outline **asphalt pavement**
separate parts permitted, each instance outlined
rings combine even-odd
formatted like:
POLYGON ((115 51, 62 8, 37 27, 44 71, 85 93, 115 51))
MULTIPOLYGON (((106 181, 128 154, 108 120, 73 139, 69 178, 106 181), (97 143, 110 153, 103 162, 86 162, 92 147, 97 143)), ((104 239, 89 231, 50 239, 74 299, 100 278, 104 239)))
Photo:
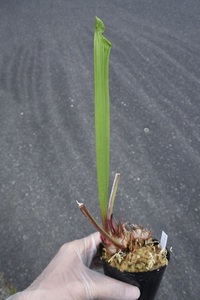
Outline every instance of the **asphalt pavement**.
POLYGON ((93 108, 93 37, 95 16, 101 17, 107 27, 105 35, 112 43, 110 62, 111 134, 111 181, 117 171, 122 174, 114 212, 117 218, 144 225, 153 231, 155 237, 159 238, 163 229, 169 236, 168 246, 173 248, 171 259, 158 294, 157 299, 168 300, 179 300, 198 299, 200 294, 199 258, 200 240, 199 228, 200 224, 200 8, 200 1, 175 0, 101 0, 46 0, 22 1, 0 0, 0 187, 0 271, 18 291, 27 287, 43 269, 63 243, 83 236, 95 231, 78 209, 76 200, 84 202, 100 223, 96 180, 93 108))

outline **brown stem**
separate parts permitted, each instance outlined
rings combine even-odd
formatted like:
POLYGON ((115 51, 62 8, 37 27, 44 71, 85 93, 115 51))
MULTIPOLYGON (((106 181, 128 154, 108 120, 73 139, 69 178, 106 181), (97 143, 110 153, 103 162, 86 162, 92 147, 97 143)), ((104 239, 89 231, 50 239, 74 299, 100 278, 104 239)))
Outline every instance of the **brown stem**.
POLYGON ((116 173, 115 176, 111 192, 108 205, 108 220, 110 220, 113 213, 113 210, 114 202, 117 190, 120 177, 120 174, 118 173, 116 173))
POLYGON ((78 203, 80 202, 76 201, 79 206, 79 207, 81 211, 85 216, 93 225, 100 233, 100 234, 108 240, 115 246, 118 248, 123 249, 125 249, 125 246, 116 241, 113 237, 112 237, 99 225, 83 203, 78 203))

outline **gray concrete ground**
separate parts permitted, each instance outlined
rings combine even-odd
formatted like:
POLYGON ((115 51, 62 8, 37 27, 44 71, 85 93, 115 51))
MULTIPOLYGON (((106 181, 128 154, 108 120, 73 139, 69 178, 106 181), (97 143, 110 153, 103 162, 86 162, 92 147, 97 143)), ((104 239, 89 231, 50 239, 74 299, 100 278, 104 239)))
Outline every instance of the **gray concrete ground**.
POLYGON ((157 238, 164 229, 169 235, 168 247, 173 246, 170 264, 164 277, 157 299, 168 300, 198 299, 200 291, 199 261, 200 187, 200 6, 199 0, 193 1, 151 0, 111 0, 25 1, 1 0, 0 5, 0 163, 0 199, 1 203, 0 218, 0 270, 18 290, 24 289, 39 274, 63 243, 90 233, 94 230, 78 210, 75 200, 84 201, 95 216, 99 220, 97 192, 95 174, 95 157, 93 124, 93 38, 94 16, 99 16, 107 26, 106 35, 113 44, 110 63, 111 121, 111 164, 112 180, 115 172, 121 172, 122 177, 116 202, 115 215, 131 222, 142 224, 152 230, 157 238))
POLYGON ((9 296, 16 293, 16 290, 7 282, 5 277, 3 273, 0 273, 0 299, 3 300, 7 299, 9 296))

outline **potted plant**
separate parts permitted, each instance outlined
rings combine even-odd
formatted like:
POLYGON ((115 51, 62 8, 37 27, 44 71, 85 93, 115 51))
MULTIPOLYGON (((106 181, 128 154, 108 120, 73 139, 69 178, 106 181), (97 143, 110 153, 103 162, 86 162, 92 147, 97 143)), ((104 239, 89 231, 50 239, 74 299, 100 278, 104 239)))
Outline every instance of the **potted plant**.
MULTIPOLYGON (((139 225, 128 223, 116 222, 113 216, 113 207, 120 176, 119 172, 115 176, 113 184, 109 198, 110 156, 110 112, 109 89, 109 59, 111 44, 103 35, 105 27, 102 21, 96 17, 94 37, 94 85, 95 91, 94 95, 95 101, 95 131, 96 153, 96 162, 98 189, 102 226, 99 225, 83 203, 77 202, 81 211, 89 220, 100 233, 102 241, 99 248, 100 253, 103 263, 105 274, 112 277, 137 286, 141 289, 141 294, 140 299, 153 300, 155 296, 164 272, 169 260, 169 252, 166 248, 166 243, 160 242, 152 236, 150 231, 139 225)), ((167 236, 163 234, 163 240, 167 236)))

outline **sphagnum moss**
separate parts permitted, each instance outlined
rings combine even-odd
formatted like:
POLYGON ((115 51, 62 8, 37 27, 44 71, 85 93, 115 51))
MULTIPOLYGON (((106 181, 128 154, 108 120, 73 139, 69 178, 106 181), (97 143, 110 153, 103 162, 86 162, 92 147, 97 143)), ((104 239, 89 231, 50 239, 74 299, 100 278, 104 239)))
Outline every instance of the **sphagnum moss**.
POLYGON ((167 253, 167 249, 162 249, 159 243, 152 238, 147 239, 149 240, 141 240, 137 239, 132 241, 132 251, 128 250, 121 250, 113 255, 106 251, 106 248, 103 248, 102 254, 102 258, 108 262, 112 267, 117 267, 120 271, 137 272, 141 272, 152 271, 156 269, 159 269, 164 266, 168 264, 167 253))

